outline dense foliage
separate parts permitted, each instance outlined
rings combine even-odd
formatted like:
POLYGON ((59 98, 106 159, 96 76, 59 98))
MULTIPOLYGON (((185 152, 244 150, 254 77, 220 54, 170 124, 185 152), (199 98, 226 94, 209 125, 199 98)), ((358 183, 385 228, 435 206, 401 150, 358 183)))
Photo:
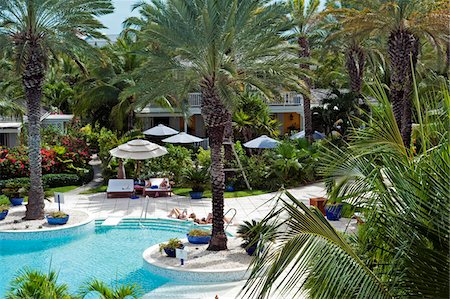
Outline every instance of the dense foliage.
POLYGON ((362 209, 365 223, 360 226, 357 235, 347 236, 337 232, 317 209, 310 209, 290 194, 280 198, 281 209, 277 207, 264 221, 279 225, 276 245, 266 244, 253 264, 253 274, 246 287, 248 297, 267 298, 276 287, 283 292, 302 292, 312 298, 447 298, 449 294, 449 282, 447 276, 441 274, 449 272, 449 228, 450 199, 448 191, 448 178, 450 162, 448 133, 450 98, 447 87, 420 98, 416 92, 414 99, 417 127, 417 143, 421 147, 414 149, 405 146, 385 90, 380 86, 372 91, 380 104, 371 107, 372 113, 365 125, 367 129, 353 129, 348 147, 343 148, 331 147, 325 155, 320 168, 329 185, 328 196, 334 200, 341 200, 358 206, 362 209), (289 217, 280 219, 281 212, 289 217), (300 289, 294 289, 294 285, 302 285, 300 289), (260 275, 264 275, 261 282, 260 275))

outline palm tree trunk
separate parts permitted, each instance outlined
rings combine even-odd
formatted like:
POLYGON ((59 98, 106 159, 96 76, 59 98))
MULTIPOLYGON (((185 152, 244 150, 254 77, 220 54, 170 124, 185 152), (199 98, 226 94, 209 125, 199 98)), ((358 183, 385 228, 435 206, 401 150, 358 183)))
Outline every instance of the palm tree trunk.
MULTIPOLYGON (((304 116, 305 138, 310 142, 312 142, 313 131, 312 124, 311 101, 309 97, 303 94, 304 116)), ((309 58, 311 56, 308 38, 304 36, 300 36, 297 40, 299 47, 299 58, 309 58)), ((311 83, 308 78, 304 78, 308 88, 311 88, 311 83)), ((300 64, 300 68, 309 69, 309 64, 300 64)))
POLYGON ((412 72, 414 71, 411 66, 415 67, 417 61, 418 49, 418 40, 410 31, 403 29, 397 29, 390 34, 388 42, 388 52, 391 62, 391 70, 390 97, 392 102, 394 115, 398 126, 401 132, 404 145, 408 148, 410 145, 411 137, 412 115, 411 103, 412 81, 412 72))
POLYGON ((44 193, 42 183, 42 171, 41 156, 40 152, 41 148, 41 144, 40 127, 42 87, 45 75, 44 57, 39 45, 35 42, 30 42, 30 55, 26 63, 25 69, 22 78, 24 86, 27 103, 28 115, 28 139, 30 171, 30 188, 28 202, 26 209, 26 214, 24 219, 29 220, 44 219, 44 193))
POLYGON ((365 60, 365 54, 363 49, 358 44, 354 43, 347 49, 346 54, 346 66, 348 74, 349 74, 351 91, 358 97, 360 96, 362 87, 362 81, 364 72, 365 60))
POLYGON ((229 120, 228 116, 229 112, 220 99, 216 89, 214 76, 208 78, 204 78, 201 84, 202 99, 201 112, 208 130, 210 148, 211 150, 211 173, 212 195, 212 209, 213 215, 212 232, 212 236, 207 250, 218 251, 227 249, 227 238, 224 229, 224 197, 225 179, 223 161, 222 148, 224 137, 225 126, 229 120))

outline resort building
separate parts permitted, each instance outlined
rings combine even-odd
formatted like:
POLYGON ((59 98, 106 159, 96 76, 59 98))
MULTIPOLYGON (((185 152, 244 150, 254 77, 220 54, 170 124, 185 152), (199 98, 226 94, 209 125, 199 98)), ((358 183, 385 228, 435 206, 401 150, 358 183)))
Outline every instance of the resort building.
MULTIPOLYGON (((23 125, 27 123, 27 118, 26 116, 22 119, 15 117, 4 117, 0 116, 0 146, 7 147, 12 147, 16 146, 20 144, 20 133, 23 125)), ((68 123, 73 119, 73 115, 69 114, 52 114, 49 112, 44 112, 41 117, 41 127, 45 128, 46 127, 51 126, 55 127, 62 132, 65 133, 67 130, 68 123)))
MULTIPOLYGON (((141 119, 143 124, 143 128, 147 129, 159 124, 163 124, 180 131, 188 130, 187 132, 196 136, 203 137, 207 136, 205 127, 200 108, 202 99, 200 92, 189 93, 189 113, 190 117, 186 129, 183 115, 179 109, 171 110, 167 108, 162 108, 154 104, 149 105, 143 109, 136 112, 137 117, 141 119)), ((273 117, 278 120, 281 125, 279 129, 281 134, 288 134, 292 131, 302 131, 304 128, 304 119, 303 96, 294 92, 282 92, 280 97, 268 102, 269 109, 273 113, 273 117)), ((324 98, 330 97, 331 93, 331 89, 313 89, 311 92, 311 107, 319 106, 324 98)), ((342 92, 349 92, 344 90, 342 92)))

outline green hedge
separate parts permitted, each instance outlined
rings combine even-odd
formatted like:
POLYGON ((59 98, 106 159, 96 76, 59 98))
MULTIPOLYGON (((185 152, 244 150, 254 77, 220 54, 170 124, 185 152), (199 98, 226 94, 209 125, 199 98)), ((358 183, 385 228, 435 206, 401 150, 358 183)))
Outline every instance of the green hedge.
MULTIPOLYGON (((44 188, 50 188, 66 186, 75 185, 79 185, 87 183, 93 179, 94 173, 91 166, 87 171, 80 171, 79 174, 69 174, 65 173, 61 174, 47 174, 43 175, 42 179, 44 188)), ((27 177, 23 177, 21 178, 17 178, 5 180, 0 180, 0 190, 4 187, 6 183, 11 182, 16 182, 20 184, 29 184, 31 180, 27 177)))
POLYGON ((47 188, 51 188, 65 186, 74 185, 78 185, 80 181, 80 177, 76 174, 47 174, 43 176, 43 183, 47 188))

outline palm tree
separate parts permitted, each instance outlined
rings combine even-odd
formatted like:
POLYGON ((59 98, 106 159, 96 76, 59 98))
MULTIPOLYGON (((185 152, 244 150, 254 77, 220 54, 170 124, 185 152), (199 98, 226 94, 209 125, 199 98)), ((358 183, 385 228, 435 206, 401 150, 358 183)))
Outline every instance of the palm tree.
POLYGON ((230 103, 239 91, 248 85, 271 99, 281 85, 291 90, 300 90, 302 86, 297 76, 299 72, 297 65, 298 59, 295 55, 294 48, 283 42, 281 31, 289 29, 283 5, 264 0, 252 1, 224 0, 195 0, 191 1, 175 0, 162 1, 156 0, 139 6, 144 15, 142 20, 146 22, 139 40, 147 42, 146 53, 148 60, 137 74, 137 86, 124 94, 136 93, 142 107, 155 100, 187 97, 187 93, 199 89, 202 95, 201 113, 207 128, 211 150, 211 174, 213 209, 213 220, 212 237, 208 250, 225 250, 227 239, 224 231, 223 212, 224 173, 223 168, 222 147, 225 126, 231 122, 230 103))
POLYGON ((419 52, 420 40, 426 40, 436 47, 442 47, 448 38, 448 25, 450 18, 447 1, 437 0, 378 0, 365 2, 365 9, 361 10, 353 9, 343 9, 339 11, 344 15, 342 26, 344 31, 360 36, 382 36, 387 38, 387 52, 390 59, 390 89, 391 99, 397 124, 401 129, 404 145, 409 146, 411 141, 412 109, 411 97, 412 89, 412 76, 417 60, 419 52))
POLYGON ((415 93, 414 104, 418 114, 417 122, 416 153, 404 144, 385 90, 379 85, 373 92, 380 104, 371 107, 372 115, 365 130, 355 130, 348 148, 333 147, 325 152, 322 169, 329 186, 328 198, 335 200, 343 200, 362 208, 365 221, 359 228, 357 236, 338 233, 316 208, 310 209, 290 194, 280 199, 283 207, 270 214, 264 221, 278 223, 277 242, 260 245, 259 256, 254 260, 252 273, 245 290, 249 297, 262 298, 269 297, 274 288, 291 294, 291 298, 303 291, 310 298, 449 298, 449 278, 441 273, 449 272, 449 261, 450 197, 448 191, 448 177, 450 161, 450 149, 448 141, 448 116, 450 97, 447 87, 443 87, 442 91, 420 98, 415 93))
POLYGON ((112 12, 113 8, 110 0, 70 0, 66 1, 48 0, 0 0, 0 52, 6 47, 12 47, 15 51, 15 61, 21 76, 26 98, 28 115, 28 138, 30 165, 30 177, 31 185, 25 218, 29 220, 44 218, 44 194, 42 184, 42 175, 40 149, 40 121, 42 89, 49 60, 57 53, 64 53, 77 60, 76 52, 87 53, 91 46, 82 38, 87 36, 98 37, 104 37, 97 31, 103 27, 95 17, 112 12))
POLYGON ((51 271, 47 274, 35 270, 23 269, 11 283, 10 289, 6 295, 6 299, 48 299, 52 298, 57 299, 75 299, 68 293, 68 286, 65 284, 58 284, 57 281, 58 276, 56 272, 51 271))
MULTIPOLYGON (((302 58, 310 58, 311 54, 311 43, 314 35, 319 28, 320 20, 319 10, 320 0, 311 0, 307 1, 303 0, 288 0, 287 4, 289 11, 294 23, 294 28, 298 46, 298 55, 302 58)), ((310 141, 312 141, 313 128, 312 125, 311 98, 307 95, 303 95, 304 115, 304 119, 305 137, 310 141)), ((300 68, 307 70, 309 70, 309 64, 305 63, 301 63, 300 68)), ((308 77, 303 79, 307 82, 309 89, 311 86, 311 82, 308 77)))
POLYGON ((127 299, 134 298, 136 299, 140 297, 141 292, 136 285, 120 285, 113 287, 109 286, 105 283, 94 278, 93 280, 86 282, 81 288, 79 292, 80 298, 86 298, 84 297, 91 293, 96 293, 100 295, 102 299, 127 299))

